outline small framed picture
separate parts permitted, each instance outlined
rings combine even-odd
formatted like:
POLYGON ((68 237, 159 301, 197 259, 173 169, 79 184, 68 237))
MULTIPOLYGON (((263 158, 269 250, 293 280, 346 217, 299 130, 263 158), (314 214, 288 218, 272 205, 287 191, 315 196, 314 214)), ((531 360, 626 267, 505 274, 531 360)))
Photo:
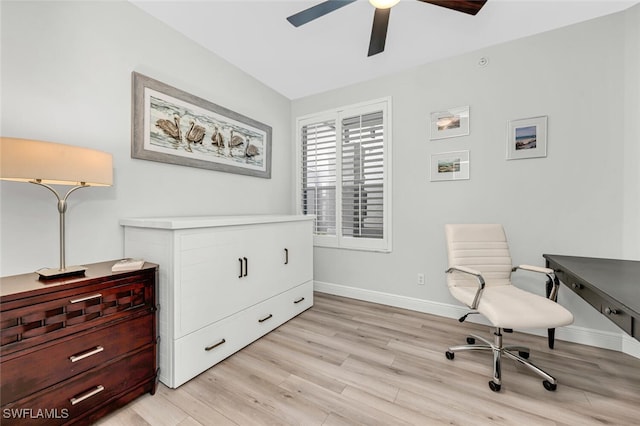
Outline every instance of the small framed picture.
POLYGON ((508 123, 507 136, 506 160, 531 158, 542 157, 546 157, 547 145, 547 116, 542 116, 523 119, 513 120, 508 123))
POLYGON ((445 181, 469 179, 469 150, 464 151, 459 151, 440 153, 431 155, 431 170, 430 181, 445 181))
POLYGON ((430 138, 432 140, 455 137, 461 136, 469 134, 469 121, 470 117, 469 110, 469 106, 464 106, 431 113, 430 128, 431 129, 430 138))

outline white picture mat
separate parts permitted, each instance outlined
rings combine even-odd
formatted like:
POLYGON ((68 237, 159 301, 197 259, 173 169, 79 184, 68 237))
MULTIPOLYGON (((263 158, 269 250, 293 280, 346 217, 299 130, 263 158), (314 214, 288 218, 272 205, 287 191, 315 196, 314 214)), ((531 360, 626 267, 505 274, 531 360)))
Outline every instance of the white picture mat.
POLYGON ((463 151, 456 151, 433 154, 431 156, 431 166, 430 181, 441 181, 462 180, 469 179, 470 174, 469 173, 470 166, 469 155, 469 150, 463 151))

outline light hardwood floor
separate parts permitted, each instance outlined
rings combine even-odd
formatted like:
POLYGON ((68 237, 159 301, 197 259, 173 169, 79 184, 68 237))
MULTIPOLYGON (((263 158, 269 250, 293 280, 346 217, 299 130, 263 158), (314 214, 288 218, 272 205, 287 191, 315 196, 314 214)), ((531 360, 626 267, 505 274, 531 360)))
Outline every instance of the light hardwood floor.
POLYGON ((351 299, 316 293, 313 307, 177 389, 170 389, 160 384, 155 396, 145 395, 99 422, 101 426, 130 425, 430 425, 444 424, 467 425, 504 424, 521 425, 640 425, 640 360, 625 354, 561 341, 556 341, 556 350, 548 349, 545 338, 517 333, 505 335, 505 344, 521 344, 531 347, 531 360, 559 380, 556 392, 545 391, 539 378, 515 362, 504 359, 502 392, 492 393, 487 384, 491 376, 491 354, 482 352, 459 352, 453 361, 447 360, 444 353, 449 345, 463 344, 468 332, 489 337, 488 327, 351 299))

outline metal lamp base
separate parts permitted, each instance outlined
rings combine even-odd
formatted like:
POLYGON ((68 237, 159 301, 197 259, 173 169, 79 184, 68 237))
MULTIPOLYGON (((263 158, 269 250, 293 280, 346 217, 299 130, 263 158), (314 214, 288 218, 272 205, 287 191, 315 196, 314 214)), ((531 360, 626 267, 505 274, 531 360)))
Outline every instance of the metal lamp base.
POLYGON ((76 275, 84 275, 87 267, 79 265, 77 266, 68 266, 63 269, 55 268, 44 268, 34 271, 39 274, 41 280, 46 280, 50 279, 76 275))

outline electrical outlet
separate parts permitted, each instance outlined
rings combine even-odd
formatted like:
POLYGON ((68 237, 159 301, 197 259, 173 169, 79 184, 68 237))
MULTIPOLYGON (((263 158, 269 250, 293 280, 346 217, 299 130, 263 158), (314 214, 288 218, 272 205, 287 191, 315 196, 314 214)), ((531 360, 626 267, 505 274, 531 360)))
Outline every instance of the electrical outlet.
POLYGON ((425 283, 425 277, 423 273, 418 273, 417 278, 417 284, 420 285, 424 285, 425 283))

